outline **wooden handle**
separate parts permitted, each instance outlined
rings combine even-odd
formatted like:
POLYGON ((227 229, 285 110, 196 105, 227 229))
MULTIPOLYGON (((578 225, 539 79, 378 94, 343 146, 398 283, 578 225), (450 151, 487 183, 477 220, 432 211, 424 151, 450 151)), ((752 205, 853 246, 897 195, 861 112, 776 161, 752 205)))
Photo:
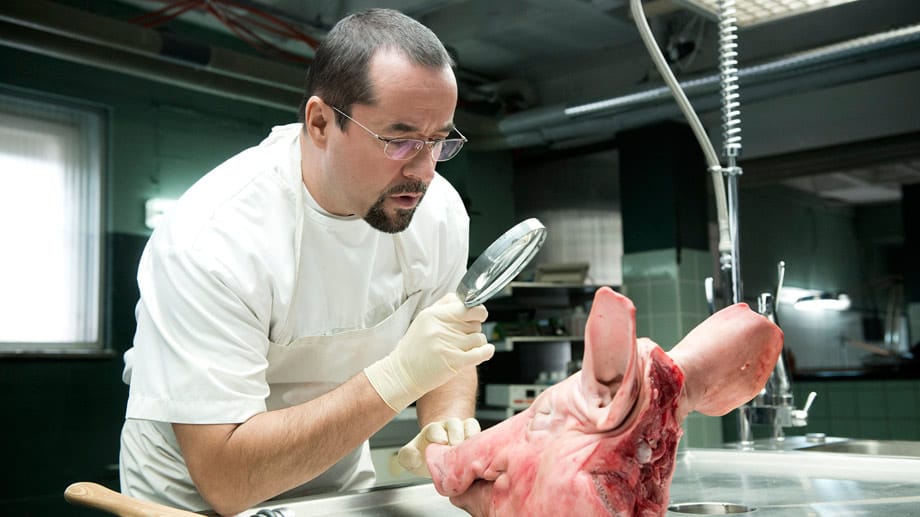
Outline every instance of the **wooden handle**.
POLYGON ((71 484, 65 491, 64 496, 69 503, 94 508, 124 517, 202 517, 198 514, 151 502, 141 500, 116 492, 96 483, 88 482, 79 482, 71 484))

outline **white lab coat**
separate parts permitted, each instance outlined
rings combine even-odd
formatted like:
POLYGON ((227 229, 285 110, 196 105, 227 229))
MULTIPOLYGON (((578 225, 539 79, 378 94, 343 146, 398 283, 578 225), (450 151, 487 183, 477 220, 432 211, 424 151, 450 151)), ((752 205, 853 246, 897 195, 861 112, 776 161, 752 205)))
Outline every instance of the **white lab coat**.
MULTIPOLYGON (((141 297, 136 309, 137 329, 133 348, 126 352, 124 380, 131 385, 120 457, 122 491, 129 495, 198 511, 207 508, 191 481, 169 423, 241 423, 257 413, 296 405, 330 391, 391 351, 417 312, 455 288, 465 270, 468 247, 468 217, 457 192, 436 174, 408 229, 396 235, 376 231, 359 218, 335 217, 320 208, 303 185, 300 171, 299 124, 277 127, 262 144, 238 154, 206 175, 187 192, 150 239, 139 264, 138 279, 141 297)), ((330 489, 349 489, 369 486, 375 481, 367 442, 326 473, 285 497, 330 489)))

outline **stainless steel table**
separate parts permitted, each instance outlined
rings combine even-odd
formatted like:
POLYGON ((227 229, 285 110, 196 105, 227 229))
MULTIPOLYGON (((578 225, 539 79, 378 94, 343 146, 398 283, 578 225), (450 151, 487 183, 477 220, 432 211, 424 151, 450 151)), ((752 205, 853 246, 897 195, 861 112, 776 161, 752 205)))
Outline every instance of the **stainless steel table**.
MULTIPOLYGON (((796 451, 739 451, 719 449, 690 449, 680 452, 671 489, 671 507, 682 511, 669 511, 668 516, 738 512, 756 517, 780 516, 787 517, 900 516, 920 516, 920 458, 893 457, 796 451)), ((241 515, 250 516, 262 509, 285 509, 287 517, 330 516, 416 517, 467 515, 437 493, 430 483, 377 489, 369 491, 289 500, 259 507, 241 515)))

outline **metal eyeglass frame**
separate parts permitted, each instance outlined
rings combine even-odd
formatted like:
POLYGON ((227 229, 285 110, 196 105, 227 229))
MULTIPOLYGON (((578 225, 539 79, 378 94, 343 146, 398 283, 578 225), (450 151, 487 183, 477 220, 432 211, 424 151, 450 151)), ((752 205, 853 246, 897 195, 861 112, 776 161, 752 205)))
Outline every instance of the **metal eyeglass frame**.
MULTIPOLYGON (((468 140, 456 127, 452 128, 461 138, 456 138, 436 140, 424 140, 408 138, 388 138, 379 135, 362 124, 335 106, 330 105, 331 108, 366 131, 368 133, 385 144, 384 151, 384 155, 389 159, 397 161, 406 161, 415 157, 421 150, 423 146, 427 146, 433 158, 438 162, 444 162, 449 160, 456 156, 468 140), (414 146, 415 152, 404 158, 394 158, 387 153, 388 146, 394 142, 412 142, 416 144, 414 146), (435 146, 442 146, 446 142, 459 142, 459 144, 454 152, 446 158, 442 159, 434 154, 435 146)), ((440 147, 438 153, 440 156, 440 147)))

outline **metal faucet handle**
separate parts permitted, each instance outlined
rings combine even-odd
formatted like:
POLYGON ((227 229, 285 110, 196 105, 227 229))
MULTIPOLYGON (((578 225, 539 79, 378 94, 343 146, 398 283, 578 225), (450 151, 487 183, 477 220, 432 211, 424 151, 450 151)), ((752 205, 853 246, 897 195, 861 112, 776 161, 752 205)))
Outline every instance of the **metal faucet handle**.
POLYGON ((791 411, 792 426, 801 427, 807 425, 808 412, 816 397, 816 392, 810 392, 803 409, 795 409, 791 411))
POLYGON ((775 310, 775 305, 772 293, 764 292, 759 295, 757 299, 758 307, 757 312, 762 315, 773 321, 773 317, 775 310))

